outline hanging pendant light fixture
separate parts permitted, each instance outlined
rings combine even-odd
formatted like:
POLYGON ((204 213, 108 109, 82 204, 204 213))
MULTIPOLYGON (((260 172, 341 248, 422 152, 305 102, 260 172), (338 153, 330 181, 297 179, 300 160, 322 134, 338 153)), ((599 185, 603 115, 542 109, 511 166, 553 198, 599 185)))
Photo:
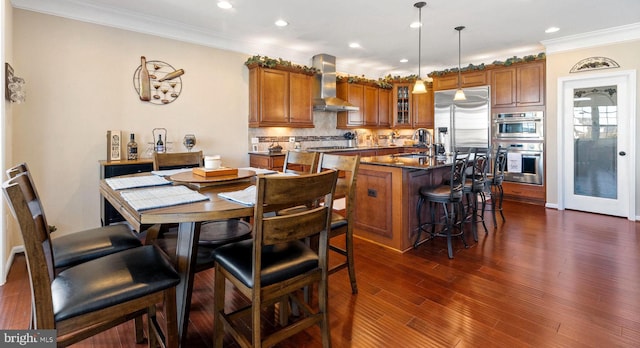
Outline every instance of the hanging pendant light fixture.
POLYGON ((454 99, 455 101, 459 101, 466 100, 466 97, 461 87, 461 35, 461 31, 466 28, 464 27, 466 26, 459 26, 454 29, 458 31, 459 37, 459 47, 458 51, 459 55, 458 74, 458 89, 454 95, 454 99))
POLYGON ((418 78, 416 81, 412 91, 413 94, 423 94, 427 92, 424 80, 422 80, 420 76, 421 72, 421 37, 422 27, 421 10, 426 4, 426 2, 417 2, 413 6, 419 9, 419 54, 418 63, 419 65, 418 78))

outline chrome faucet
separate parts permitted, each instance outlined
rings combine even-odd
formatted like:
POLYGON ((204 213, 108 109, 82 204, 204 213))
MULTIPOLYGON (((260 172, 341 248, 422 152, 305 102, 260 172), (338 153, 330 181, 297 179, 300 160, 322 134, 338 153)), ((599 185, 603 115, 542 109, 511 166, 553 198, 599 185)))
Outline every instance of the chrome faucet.
POLYGON ((414 140, 418 139, 419 143, 419 146, 426 146, 426 147, 428 151, 428 155, 431 156, 432 154, 433 140, 431 132, 428 129, 424 128, 419 128, 414 131, 412 138, 414 140))

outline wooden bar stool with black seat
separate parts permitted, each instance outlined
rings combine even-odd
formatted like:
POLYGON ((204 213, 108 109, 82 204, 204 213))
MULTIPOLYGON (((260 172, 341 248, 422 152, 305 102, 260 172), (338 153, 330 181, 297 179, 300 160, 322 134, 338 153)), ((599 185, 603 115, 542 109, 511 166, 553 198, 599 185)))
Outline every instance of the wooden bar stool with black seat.
POLYGON ((323 347, 331 347, 328 313, 328 240, 331 222, 331 212, 338 171, 328 170, 320 173, 296 176, 258 176, 256 186, 256 202, 254 212, 254 230, 253 239, 224 245, 215 250, 214 320, 214 347, 222 348, 226 330, 241 347, 269 347, 314 325, 320 326, 323 347), (261 314, 265 307, 269 307, 280 302, 280 324, 275 331, 263 335, 261 314), (225 291, 227 278, 251 303, 242 308, 230 308, 226 311, 225 291), (318 306, 317 310, 303 300, 303 289, 318 283, 318 306), (301 316, 293 319, 282 315, 286 311, 287 298, 301 309, 301 316), (295 213, 282 215, 268 214, 272 211, 300 206, 310 206, 295 213), (319 246, 317 252, 302 240, 318 236, 319 246), (241 320, 244 315, 249 320, 241 320))
POLYGON ((451 169, 448 184, 443 184, 433 187, 422 187, 419 192, 419 197, 417 205, 418 229, 418 233, 414 245, 415 249, 421 241, 420 239, 422 231, 428 232, 431 236, 424 241, 430 240, 436 237, 445 237, 447 240, 448 258, 453 258, 452 238, 456 236, 460 236, 466 249, 468 246, 464 238, 464 233, 462 224, 464 220, 463 191, 464 183, 466 179, 466 171, 469 154, 460 155, 457 150, 453 156, 451 169), (422 212, 422 206, 426 201, 431 217, 429 222, 423 223, 421 218, 422 212), (441 210, 443 211, 441 215, 435 214, 441 210), (435 229, 439 225, 439 230, 435 229))
POLYGON ((487 181, 487 171, 489 166, 488 149, 476 149, 469 150, 474 154, 473 160, 468 161, 468 166, 471 167, 471 171, 466 173, 467 175, 463 189, 463 192, 466 197, 467 205, 467 218, 472 225, 472 233, 475 241, 478 242, 477 225, 481 221, 486 234, 488 231, 484 219, 484 214, 486 206, 486 197, 485 193, 487 181), (480 198, 481 207, 480 208, 478 198, 480 198))
POLYGON ((494 226, 494 228, 497 228, 496 210, 497 212, 498 210, 504 223, 506 220, 503 211, 503 207, 504 193, 502 184, 504 180, 504 174, 506 170, 508 150, 499 146, 496 152, 493 163, 492 174, 488 175, 487 180, 491 190, 491 209, 494 226))
POLYGON ((335 155, 322 153, 319 158, 318 171, 320 172, 327 169, 332 169, 337 170, 339 174, 336 186, 335 199, 339 202, 344 199, 344 214, 337 210, 334 203, 332 214, 330 239, 341 235, 345 235, 345 248, 338 247, 334 244, 329 243, 330 250, 345 257, 345 261, 333 265, 329 271, 330 275, 344 268, 348 269, 352 291, 353 295, 358 293, 355 270, 353 238, 353 229, 355 221, 355 206, 356 182, 360 160, 360 155, 335 155))
POLYGON ((176 286, 180 281, 180 276, 156 246, 142 246, 111 254, 69 267, 55 274, 55 255, 52 250, 52 242, 39 200, 31 189, 30 179, 26 171, 3 183, 3 193, 22 233, 31 288, 32 312, 32 330, 56 330, 58 347, 66 347, 146 313, 148 318, 149 347, 156 347, 159 343, 164 347, 178 347, 178 337, 176 295, 176 286), (156 303, 162 303, 165 313, 165 331, 156 320, 156 303))

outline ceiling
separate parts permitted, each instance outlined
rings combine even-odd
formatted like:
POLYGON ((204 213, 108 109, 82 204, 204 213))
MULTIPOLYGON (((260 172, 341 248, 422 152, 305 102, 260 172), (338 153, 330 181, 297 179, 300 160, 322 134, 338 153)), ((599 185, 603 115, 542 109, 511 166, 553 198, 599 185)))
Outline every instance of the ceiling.
MULTIPOLYGON (((409 23, 418 21, 419 11, 414 6, 415 0, 228 0, 234 7, 228 11, 216 6, 216 0, 11 0, 14 7, 110 26, 253 55, 261 55, 288 60, 298 64, 311 65, 311 57, 319 52, 337 56, 337 68, 340 72, 377 78, 388 74, 404 76, 418 73, 418 30, 409 28, 409 23), (283 28, 274 26, 276 19, 285 19, 290 24, 283 28), (358 42, 361 48, 349 48, 351 42, 358 42), (399 62, 403 58, 409 59, 406 63, 399 62)), ((458 63, 458 33, 454 28, 462 25, 467 27, 461 33, 461 63, 463 67, 471 64, 490 63, 515 56, 520 57, 545 51, 542 42, 566 39, 605 29, 640 23, 640 1, 634 0, 430 0, 422 10, 422 48, 421 71, 423 76, 432 71, 456 67, 458 63), (553 26, 560 28, 556 33, 546 34, 544 30, 553 26)))

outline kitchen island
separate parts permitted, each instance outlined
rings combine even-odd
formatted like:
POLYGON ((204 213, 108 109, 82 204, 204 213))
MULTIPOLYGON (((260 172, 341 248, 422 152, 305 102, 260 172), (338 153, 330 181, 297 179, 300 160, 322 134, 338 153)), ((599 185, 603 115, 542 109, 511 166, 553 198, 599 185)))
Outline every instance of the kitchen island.
MULTIPOLYGON (((451 161, 439 161, 433 158, 407 153, 402 154, 367 157, 362 157, 356 187, 356 200, 354 234, 355 236, 400 252, 404 252, 412 248, 417 234, 417 221, 416 208, 420 187, 442 184, 442 177, 450 172, 451 161)), ((424 204, 422 214, 428 214, 424 204)), ((423 234, 425 239, 427 234, 423 234)))
MULTIPOLYGON (((412 248, 417 234, 417 218, 416 211, 419 189, 424 186, 437 185, 442 182, 442 177, 450 172, 450 162, 437 160, 424 154, 425 149, 419 147, 375 146, 373 147, 328 147, 309 149, 305 151, 311 151, 344 155, 360 154, 361 160, 356 186, 356 199, 354 232, 355 236, 400 252, 404 252, 412 248)), ((274 154, 251 152, 251 166, 264 167, 269 163, 276 164, 270 169, 281 170, 285 154, 274 154)), ((428 214, 426 205, 423 205, 423 218, 428 214)))

